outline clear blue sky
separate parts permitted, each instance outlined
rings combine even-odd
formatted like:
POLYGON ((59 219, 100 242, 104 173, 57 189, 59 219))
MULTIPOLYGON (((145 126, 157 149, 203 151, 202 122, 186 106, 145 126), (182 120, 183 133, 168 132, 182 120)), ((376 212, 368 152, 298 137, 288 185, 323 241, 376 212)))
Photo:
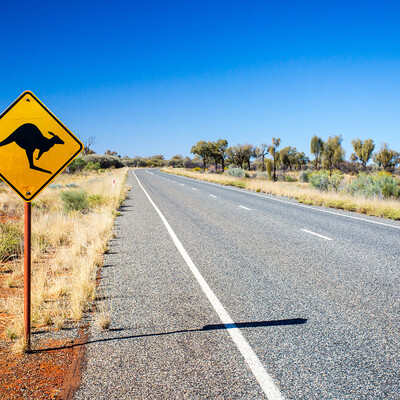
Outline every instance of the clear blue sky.
POLYGON ((378 148, 382 142, 388 142, 391 148, 400 152, 400 1, 217 1, 73 1, 18 1, 2 2, 0 28, 2 43, 0 70, 0 108, 5 109, 23 90, 31 90, 84 142, 90 135, 96 138, 95 152, 102 153, 111 148, 123 156, 164 154, 168 158, 176 154, 189 155, 191 145, 200 140, 228 139, 229 144, 270 142, 273 136, 281 138, 281 147, 291 145, 309 154, 311 136, 316 134, 325 139, 331 135, 342 134, 347 160, 352 152, 351 140, 373 138, 378 148))

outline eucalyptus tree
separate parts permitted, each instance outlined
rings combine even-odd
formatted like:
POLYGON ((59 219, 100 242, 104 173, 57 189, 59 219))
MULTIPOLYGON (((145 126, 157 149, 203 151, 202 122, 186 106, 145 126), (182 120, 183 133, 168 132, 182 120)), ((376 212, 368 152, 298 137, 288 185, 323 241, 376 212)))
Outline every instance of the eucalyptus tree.
POLYGON ((249 144, 238 144, 238 145, 231 147, 230 146, 227 150, 228 157, 230 161, 231 162, 237 165, 238 167, 243 168, 243 164, 248 164, 249 170, 250 168, 250 160, 251 158, 254 154, 253 145, 249 144))
POLYGON ((309 159, 305 154, 304 152, 299 152, 298 154, 297 152, 295 163, 297 166, 299 170, 301 170, 303 166, 308 164, 310 160, 309 159))
POLYGON ((375 164, 387 171, 388 170, 397 166, 400 162, 400 155, 399 153, 395 151, 390 149, 387 143, 382 143, 381 147, 379 152, 375 153, 373 156, 373 160, 375 164))
POLYGON ((254 149, 254 153, 256 158, 261 159, 262 168, 262 172, 266 170, 265 161, 265 157, 268 153, 268 146, 266 143, 262 143, 259 147, 255 147, 254 149))
POLYGON ((197 155, 202 159, 203 163, 203 169, 205 170, 207 162, 209 158, 210 154, 210 149, 208 144, 203 140, 198 142, 197 141, 196 145, 192 146, 190 153, 197 155))
POLYGON ((278 138, 277 139, 273 137, 272 140, 272 144, 268 146, 268 151, 271 155, 273 159, 272 158, 273 164, 273 180, 276 181, 276 165, 279 159, 279 152, 277 152, 277 148, 279 147, 281 140, 282 139, 278 138))
POLYGON ((337 168, 339 168, 339 164, 344 160, 345 152, 341 145, 343 138, 339 135, 335 136, 329 137, 327 141, 324 145, 324 149, 322 155, 323 161, 323 165, 329 170, 331 175, 333 167, 336 165, 337 168))
POLYGON ((363 166, 365 171, 366 169, 366 165, 368 162, 370 158, 375 147, 374 143, 372 139, 368 139, 363 142, 363 141, 357 138, 357 139, 352 140, 352 142, 351 142, 355 152, 351 156, 351 161, 355 161, 359 160, 363 166))
POLYGON ((220 162, 222 167, 222 171, 226 170, 225 169, 225 159, 227 158, 228 154, 227 155, 228 141, 225 139, 218 139, 216 143, 215 141, 215 148, 216 152, 218 155, 219 162, 220 162))
POLYGON ((315 169, 318 170, 318 162, 323 152, 324 147, 324 143, 322 139, 316 135, 314 135, 311 141, 311 145, 310 148, 311 152, 315 157, 315 169))
POLYGON ((295 147, 287 146, 280 151, 280 160, 284 167, 289 169, 292 170, 292 168, 296 163, 298 154, 299 154, 296 148, 295 147))

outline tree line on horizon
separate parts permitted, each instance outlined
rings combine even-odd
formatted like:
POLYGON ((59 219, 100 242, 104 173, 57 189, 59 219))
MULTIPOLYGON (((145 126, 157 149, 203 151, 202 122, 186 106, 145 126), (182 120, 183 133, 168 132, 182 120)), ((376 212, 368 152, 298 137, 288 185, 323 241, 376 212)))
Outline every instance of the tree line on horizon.
POLYGON ((220 164, 223 172, 226 163, 235 165, 240 168, 250 169, 260 169, 272 174, 275 181, 277 169, 288 170, 300 170, 311 167, 317 170, 322 168, 331 172, 334 168, 344 172, 356 172, 360 170, 367 171, 367 164, 372 160, 378 168, 388 171, 393 171, 400 162, 400 153, 390 149, 387 143, 382 144, 380 150, 374 153, 375 145, 372 139, 363 140, 355 139, 351 141, 354 151, 350 157, 350 162, 345 160, 345 151, 342 146, 342 135, 331 136, 325 141, 316 135, 311 138, 310 151, 315 160, 311 160, 302 152, 298 151, 296 147, 288 146, 278 150, 281 143, 281 138, 272 138, 271 144, 263 143, 257 147, 250 144, 239 144, 228 148, 228 140, 220 139, 214 142, 201 140, 191 147, 191 153, 195 155, 202 160, 203 170, 209 164, 214 164, 216 172, 220 164), (252 158, 255 162, 251 162, 252 158))
POLYGON ((372 139, 363 140, 355 139, 351 141, 354 151, 350 157, 349 161, 345 161, 345 151, 342 147, 342 135, 331 136, 326 141, 314 134, 310 143, 310 152, 315 157, 312 161, 304 152, 298 151, 296 147, 289 146, 279 149, 281 142, 281 138, 273 138, 269 144, 263 143, 258 146, 246 143, 229 147, 227 139, 219 139, 215 141, 209 141, 201 140, 191 147, 191 152, 196 157, 192 159, 178 154, 169 159, 160 154, 148 157, 121 157, 116 151, 108 150, 103 155, 95 153, 92 149, 95 137, 91 137, 85 144, 83 155, 75 160, 68 169, 72 172, 78 172, 84 170, 129 167, 164 167, 199 168, 206 169, 209 165, 216 172, 225 170, 227 165, 232 165, 242 169, 267 171, 273 180, 277 180, 277 171, 312 169, 316 170, 323 169, 332 172, 333 168, 345 173, 364 171, 378 168, 392 173, 400 162, 400 153, 389 148, 388 144, 382 143, 380 150, 374 153, 375 145, 372 139), (376 165, 367 165, 371 161, 376 165))

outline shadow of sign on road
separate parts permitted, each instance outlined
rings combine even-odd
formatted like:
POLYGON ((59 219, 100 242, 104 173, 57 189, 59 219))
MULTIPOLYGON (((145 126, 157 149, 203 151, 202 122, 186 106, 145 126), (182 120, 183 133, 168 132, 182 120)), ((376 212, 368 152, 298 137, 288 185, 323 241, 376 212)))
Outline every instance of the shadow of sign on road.
MULTIPOLYGON (((115 337, 89 341, 73 344, 63 347, 38 349, 31 351, 35 353, 45 352, 80 346, 88 344, 120 340, 136 339, 140 338, 164 336, 172 335, 182 333, 199 332, 203 332, 236 328, 250 328, 269 327, 278 326, 299 325, 307 323, 307 319, 299 318, 293 319, 274 320, 264 321, 239 322, 234 324, 214 324, 206 325, 198 329, 186 329, 164 332, 144 334, 115 337)), ((127 329, 115 328, 110 330, 110 332, 121 332, 127 329)))

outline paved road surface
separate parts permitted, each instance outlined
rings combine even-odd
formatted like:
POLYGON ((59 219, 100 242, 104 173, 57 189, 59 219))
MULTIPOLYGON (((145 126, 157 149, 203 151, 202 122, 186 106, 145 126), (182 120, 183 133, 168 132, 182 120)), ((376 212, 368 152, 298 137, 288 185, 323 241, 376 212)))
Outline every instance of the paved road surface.
POLYGON ((157 171, 137 170, 136 177, 130 172, 128 183, 133 187, 116 224, 116 237, 112 242, 103 272, 103 287, 112 311, 111 331, 107 332, 92 331, 83 383, 75 399, 358 399, 400 399, 399 366, 399 291, 399 223, 301 205, 287 200, 170 175, 157 171), (149 196, 165 219, 171 234, 150 201, 149 196))

